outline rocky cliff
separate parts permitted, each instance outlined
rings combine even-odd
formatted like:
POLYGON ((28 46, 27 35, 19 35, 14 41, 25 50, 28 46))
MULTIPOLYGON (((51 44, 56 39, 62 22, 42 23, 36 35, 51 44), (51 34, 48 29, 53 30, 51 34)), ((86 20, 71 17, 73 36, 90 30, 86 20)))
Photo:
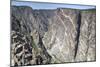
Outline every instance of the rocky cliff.
POLYGON ((93 61, 97 60, 94 58, 96 57, 95 52, 96 46, 95 48, 96 43, 95 39, 96 35, 95 33, 96 27, 96 13, 95 9, 82 10, 72 9, 63 8, 51 9, 47 9, 35 10, 29 7, 25 6, 12 6, 11 9, 12 9, 11 12, 11 64, 12 66, 17 65, 27 65, 44 64, 59 63, 72 62, 89 61, 93 61))

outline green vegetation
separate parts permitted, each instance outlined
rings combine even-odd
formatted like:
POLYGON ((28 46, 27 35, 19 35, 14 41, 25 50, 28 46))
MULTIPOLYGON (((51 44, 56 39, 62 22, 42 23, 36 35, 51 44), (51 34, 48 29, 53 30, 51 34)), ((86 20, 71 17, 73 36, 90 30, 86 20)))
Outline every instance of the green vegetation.
POLYGON ((38 52, 38 48, 35 43, 33 39, 32 42, 32 46, 36 52, 38 52))
POLYGON ((32 39, 32 47, 35 49, 37 49, 37 47, 34 41, 34 39, 32 39))
POLYGON ((88 9, 84 10, 80 10, 83 12, 91 12, 96 13, 96 9, 88 9))
POLYGON ((35 48, 36 48, 36 46, 34 40, 32 42, 32 47, 35 48))

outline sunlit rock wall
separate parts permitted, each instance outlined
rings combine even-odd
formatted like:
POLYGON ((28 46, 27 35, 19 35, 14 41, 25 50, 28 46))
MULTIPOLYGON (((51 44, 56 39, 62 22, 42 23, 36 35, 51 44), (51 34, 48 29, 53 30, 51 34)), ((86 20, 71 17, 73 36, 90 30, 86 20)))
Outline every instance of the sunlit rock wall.
POLYGON ((96 30, 95 25, 96 27, 96 13, 95 9, 87 10, 68 9, 66 8, 48 9, 47 10, 43 9, 39 10, 35 10, 29 7, 25 6, 12 6, 11 9, 12 9, 11 12, 11 64, 12 66, 23 65, 33 65, 42 64, 59 63, 70 62, 89 61, 95 61, 95 53, 96 47, 95 49, 96 43, 95 39, 96 37, 96 33, 95 35, 96 30))

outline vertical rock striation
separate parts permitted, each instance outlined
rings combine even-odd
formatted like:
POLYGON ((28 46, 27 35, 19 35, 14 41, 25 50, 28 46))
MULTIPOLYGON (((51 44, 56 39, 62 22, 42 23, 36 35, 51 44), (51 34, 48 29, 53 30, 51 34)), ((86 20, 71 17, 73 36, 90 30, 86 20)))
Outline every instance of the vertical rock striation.
POLYGON ((95 61, 95 49, 96 49, 95 45, 96 40, 95 42, 96 33, 95 35, 96 17, 95 19, 96 15, 95 10, 80 10, 63 8, 51 9, 46 10, 40 9, 42 10, 33 10, 32 8, 25 6, 12 6, 11 21, 11 62, 12 66, 16 66, 21 65, 19 66, 26 65, 32 65, 41 64, 60 63, 70 62, 89 61, 95 61))
POLYGON ((78 47, 79 47, 77 51, 79 52, 77 52, 76 61, 95 61, 96 60, 95 57, 96 57, 95 53, 96 47, 95 48, 96 43, 95 39, 96 40, 95 36, 96 38, 96 31, 95 33, 96 29, 96 15, 95 10, 84 10, 82 11, 81 12, 81 21, 80 34, 78 47))
POLYGON ((53 21, 52 19, 50 26, 49 24, 48 32, 45 33, 43 40, 43 42, 48 52, 52 57, 52 63, 57 63, 70 62, 74 62, 75 47, 77 43, 77 33, 78 25, 77 23, 78 19, 78 15, 76 15, 80 13, 76 10, 75 10, 67 9, 69 10, 65 9, 61 9, 59 8, 56 12, 55 10, 55 15, 52 17, 53 21))

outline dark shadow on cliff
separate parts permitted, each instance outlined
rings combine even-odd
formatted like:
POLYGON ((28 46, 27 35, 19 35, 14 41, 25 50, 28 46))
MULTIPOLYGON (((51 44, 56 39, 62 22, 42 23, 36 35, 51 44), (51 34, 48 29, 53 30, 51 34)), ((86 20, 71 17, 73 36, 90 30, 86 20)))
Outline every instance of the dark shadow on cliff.
POLYGON ((38 42, 39 47, 43 50, 43 53, 47 59, 46 65, 47 63, 48 65, 51 61, 51 57, 52 58, 48 53, 44 45, 43 46, 42 38, 39 34, 39 44, 38 42))
POLYGON ((77 54, 79 41, 80 33, 81 20, 81 14, 80 11, 78 15, 77 26, 78 24, 77 31, 77 35, 76 40, 77 42, 75 46, 75 50, 74 59, 75 59, 77 54))

